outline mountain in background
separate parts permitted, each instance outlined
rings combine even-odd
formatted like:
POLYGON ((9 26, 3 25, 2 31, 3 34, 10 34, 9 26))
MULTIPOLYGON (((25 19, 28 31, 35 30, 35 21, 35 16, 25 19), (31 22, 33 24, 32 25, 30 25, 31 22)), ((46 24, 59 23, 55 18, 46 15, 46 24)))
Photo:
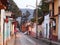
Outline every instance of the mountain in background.
POLYGON ((28 17, 30 21, 30 19, 34 17, 33 16, 34 9, 20 9, 22 12, 22 14, 26 12, 28 10, 29 11, 31 15, 28 17))

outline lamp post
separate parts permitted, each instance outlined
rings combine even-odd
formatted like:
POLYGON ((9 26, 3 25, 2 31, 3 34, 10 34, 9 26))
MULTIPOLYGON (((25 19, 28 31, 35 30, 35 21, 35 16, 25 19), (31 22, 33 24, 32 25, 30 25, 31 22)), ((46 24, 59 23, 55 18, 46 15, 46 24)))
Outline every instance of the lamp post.
POLYGON ((36 0, 36 7, 35 7, 31 5, 27 5, 26 7, 30 6, 36 8, 36 16, 35 14, 36 18, 36 39, 38 39, 38 8, 40 9, 42 9, 38 7, 37 3, 38 5, 38 0, 36 0))
POLYGON ((36 0, 36 39, 38 39, 38 9, 37 6, 38 8, 37 2, 38 4, 38 0, 36 0))

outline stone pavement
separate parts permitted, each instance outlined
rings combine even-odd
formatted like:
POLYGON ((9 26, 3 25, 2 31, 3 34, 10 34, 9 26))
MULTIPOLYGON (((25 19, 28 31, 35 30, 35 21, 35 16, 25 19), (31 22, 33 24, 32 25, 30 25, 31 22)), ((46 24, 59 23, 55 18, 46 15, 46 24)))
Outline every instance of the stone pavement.
POLYGON ((23 34, 24 33, 19 33, 18 36, 18 38, 16 38, 16 45, 49 45, 45 43, 34 39, 29 37, 28 36, 23 34))
MULTIPOLYGON (((36 39, 30 36, 26 35, 25 35, 22 33, 18 33, 17 36, 16 41, 15 38, 12 38, 9 42, 8 40, 7 45, 49 45, 49 40, 43 39, 36 39), (46 42, 47 40, 47 44, 46 42), (43 41, 42 42, 42 40, 43 40, 43 41), (45 42, 45 40, 46 40, 46 41, 45 42)), ((60 45, 60 43, 56 43, 59 45, 60 45)), ((56 44, 51 44, 54 45, 56 44)), ((53 43, 55 43, 54 41, 53 43)))
POLYGON ((7 45, 14 45, 15 41, 15 36, 11 37, 11 39, 7 41, 7 45))
POLYGON ((39 40, 41 40, 45 42, 50 43, 51 41, 51 43, 56 45, 60 45, 60 42, 50 40, 43 38, 39 38, 39 40))
MULTIPOLYGON (((51 43, 55 45, 60 45, 60 42, 58 41, 54 41, 44 38, 38 38, 38 40, 48 43, 51 43)), ((33 38, 35 38, 34 33, 29 35, 27 35, 33 38)))
MULTIPOLYGON (((39 38, 37 39, 46 43, 52 43, 52 45, 60 45, 60 42, 54 41, 44 38, 39 38)), ((31 35, 29 36, 33 38, 35 38, 31 36, 31 35)))

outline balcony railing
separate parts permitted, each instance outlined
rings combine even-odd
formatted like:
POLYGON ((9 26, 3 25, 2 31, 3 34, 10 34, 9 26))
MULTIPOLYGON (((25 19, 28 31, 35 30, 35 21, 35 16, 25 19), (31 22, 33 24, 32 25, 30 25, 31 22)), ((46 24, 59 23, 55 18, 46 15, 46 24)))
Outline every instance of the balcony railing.
POLYGON ((45 2, 49 3, 50 2, 54 2, 54 0, 45 0, 45 2))

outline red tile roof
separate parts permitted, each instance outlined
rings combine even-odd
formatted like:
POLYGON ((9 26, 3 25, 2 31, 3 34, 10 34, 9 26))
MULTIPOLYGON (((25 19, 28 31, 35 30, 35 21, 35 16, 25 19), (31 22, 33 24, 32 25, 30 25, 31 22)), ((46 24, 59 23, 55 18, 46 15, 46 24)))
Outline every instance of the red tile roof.
POLYGON ((7 4, 7 0, 1 0, 2 4, 6 6, 7 4))
POLYGON ((8 4, 7 5, 7 0, 0 0, 0 9, 4 9, 2 8, 6 9, 8 4))

